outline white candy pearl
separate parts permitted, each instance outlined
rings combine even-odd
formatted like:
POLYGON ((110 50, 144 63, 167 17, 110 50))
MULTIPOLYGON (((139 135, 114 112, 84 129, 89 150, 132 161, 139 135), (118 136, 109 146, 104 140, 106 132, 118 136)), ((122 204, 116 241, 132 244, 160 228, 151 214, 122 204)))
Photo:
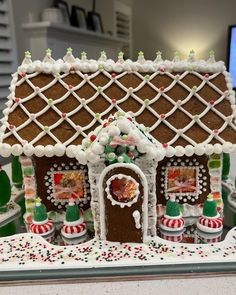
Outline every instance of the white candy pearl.
POLYGON ((171 146, 168 146, 166 149, 166 156, 169 157, 173 157, 175 153, 175 148, 171 146))
POLYGON ((61 157, 59 156, 63 156, 65 152, 66 148, 63 144, 57 143, 56 145, 55 143, 54 149, 55 155, 61 157))
POLYGON ((185 153, 185 149, 181 146, 176 146, 175 149, 175 155, 179 157, 183 156, 185 153))
POLYGON ((84 151, 80 150, 76 153, 76 158, 79 162, 80 164, 85 165, 87 163, 87 159, 86 154, 84 151))
POLYGON ((45 152, 44 150, 44 146, 40 145, 39 145, 35 147, 35 154, 37 157, 41 157, 44 156, 45 152))
POLYGON ((208 155, 210 155, 214 153, 214 146, 211 144, 207 144, 205 147, 205 153, 208 155))
POLYGON ((110 127, 109 125, 108 131, 108 135, 113 137, 114 136, 119 136, 120 134, 120 130, 117 126, 111 125, 110 127))
POLYGON ((225 142, 223 145, 223 152, 227 153, 231 153, 233 148, 233 144, 230 142, 225 142))
POLYGON ((221 154, 222 153, 222 149, 223 149, 221 144, 217 143, 218 144, 214 144, 214 152, 218 154, 221 154))
POLYGON ((76 154, 76 152, 78 148, 78 147, 74 145, 71 145, 67 147, 66 150, 66 155, 70 158, 74 158, 76 154))
POLYGON ((131 129, 130 125, 130 121, 124 118, 122 119, 118 119, 117 123, 117 127, 119 128, 121 132, 127 134, 129 133, 131 129))
POLYGON ((119 163, 123 163, 124 161, 124 160, 123 156, 119 156, 117 159, 119 163))
POLYGON ((34 152, 34 148, 32 144, 25 144, 23 147, 23 151, 26 156, 32 156, 34 152))
POLYGON ((23 150, 21 145, 19 144, 14 144, 12 147, 12 153, 14 156, 18 156, 21 155, 23 150))
POLYGON ((3 157, 9 157, 11 154, 11 148, 9 144, 3 143, 4 144, 0 144, 0 155, 3 157))
POLYGON ((47 157, 51 157, 55 155, 55 153, 54 146, 52 145, 48 145, 46 146, 45 147, 45 154, 47 157))
POLYGON ((97 142, 93 143, 91 148, 93 153, 97 154, 98 155, 102 154, 104 151, 104 146, 97 142))
POLYGON ((205 153, 205 149, 203 145, 199 144, 198 143, 195 147, 195 154, 199 156, 203 155, 205 153))
POLYGON ((191 145, 187 145, 185 148, 185 155, 189 157, 193 155, 194 153, 194 147, 191 145))
POLYGON ((101 137, 100 135, 98 139, 100 144, 105 145, 107 144, 109 140, 109 136, 108 135, 104 133, 103 135, 102 133, 101 137))

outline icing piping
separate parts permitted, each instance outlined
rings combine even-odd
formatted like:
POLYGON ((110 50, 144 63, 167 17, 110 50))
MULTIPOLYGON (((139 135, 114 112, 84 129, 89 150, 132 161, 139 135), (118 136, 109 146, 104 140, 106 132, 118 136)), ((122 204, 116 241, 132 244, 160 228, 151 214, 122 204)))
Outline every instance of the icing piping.
POLYGON ((137 210, 135 210, 132 215, 134 219, 136 228, 139 229, 141 228, 140 217, 141 219, 140 212, 137 210))

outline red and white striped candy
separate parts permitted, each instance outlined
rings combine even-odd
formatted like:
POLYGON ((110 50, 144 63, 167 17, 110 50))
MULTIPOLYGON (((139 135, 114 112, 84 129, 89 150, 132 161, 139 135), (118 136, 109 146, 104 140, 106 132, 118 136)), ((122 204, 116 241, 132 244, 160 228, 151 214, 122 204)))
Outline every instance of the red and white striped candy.
POLYGON ((160 225, 159 223, 160 228, 170 231, 175 231, 180 230, 184 228, 184 219, 181 217, 177 219, 175 219, 169 218, 164 215, 160 217, 160 225))
POLYGON ((223 219, 221 217, 213 218, 209 218, 202 216, 198 218, 197 226, 201 231, 206 232, 218 232, 222 230, 223 226, 223 219))
POLYGON ((81 236, 85 234, 87 230, 86 229, 86 223, 84 222, 80 223, 82 224, 74 225, 68 225, 64 224, 61 231, 63 236, 67 237, 68 238, 72 237, 74 237, 72 238, 81 236))
POLYGON ((50 221, 45 222, 47 223, 41 224, 37 224, 33 222, 30 224, 29 228, 31 233, 33 233, 38 234, 43 236, 48 234, 54 231, 54 226, 52 222, 50 221))

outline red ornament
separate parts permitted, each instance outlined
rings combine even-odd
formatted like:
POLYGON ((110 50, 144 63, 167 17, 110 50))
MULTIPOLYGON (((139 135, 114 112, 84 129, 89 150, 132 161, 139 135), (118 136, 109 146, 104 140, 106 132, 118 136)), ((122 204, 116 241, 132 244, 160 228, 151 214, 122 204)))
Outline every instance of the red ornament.
POLYGON ((163 143, 163 147, 166 148, 168 147, 168 143, 163 143))
POLYGON ((214 105, 215 101, 216 100, 210 100, 210 104, 213 105, 214 105))
POLYGON ((70 84, 69 86, 68 84, 69 89, 72 89, 73 87, 74 86, 70 84))
POLYGON ((159 88, 160 91, 164 91, 165 89, 165 87, 163 86, 159 88))
POLYGON ((165 72, 165 68, 160 68, 160 72, 165 72))
POLYGON ((117 76, 116 73, 113 72, 111 75, 113 79, 114 78, 117 76))
POLYGON ((15 102, 19 103, 21 99, 17 97, 16 99, 15 97, 15 102))
POLYGON ((217 133, 218 135, 219 131, 218 129, 214 129, 213 131, 216 135, 217 133))
POLYGON ((96 134, 95 136, 94 134, 90 136, 90 139, 92 142, 96 140, 97 136, 96 138, 96 134))
POLYGON ((209 78, 209 74, 207 72, 204 76, 205 78, 209 78))
POLYGON ((109 118, 108 121, 111 122, 114 120, 111 118, 109 118))
POLYGON ((130 117, 127 118, 127 119, 132 122, 132 118, 130 117))
POLYGON ((67 114, 65 113, 63 113, 61 114, 62 118, 66 118, 67 114))
POLYGON ((12 124, 9 124, 9 129, 11 130, 15 128, 16 127, 12 124))
POLYGON ((26 73, 25 72, 21 72, 20 75, 21 77, 25 77, 26 75, 26 73))
POLYGON ((115 104, 116 104, 116 99, 112 99, 112 103, 115 104))
POLYGON ((108 122, 105 122, 103 125, 104 128, 108 126, 108 122))
POLYGON ((160 118, 163 119, 165 119, 165 114, 160 114, 160 118))

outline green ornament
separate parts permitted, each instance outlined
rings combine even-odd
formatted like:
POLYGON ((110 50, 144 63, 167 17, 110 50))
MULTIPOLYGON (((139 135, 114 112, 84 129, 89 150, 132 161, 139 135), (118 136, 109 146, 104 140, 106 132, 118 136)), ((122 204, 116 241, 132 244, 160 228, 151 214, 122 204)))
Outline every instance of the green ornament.
POLYGON ((38 222, 42 222, 47 220, 48 216, 47 218, 46 206, 43 204, 41 202, 40 198, 37 198, 36 201, 36 205, 34 209, 33 216, 34 221, 38 222))
POLYGON ((229 176, 230 168, 230 155, 226 153, 223 154, 223 159, 222 174, 222 180, 227 180, 229 176))
POLYGON ((26 176, 33 176, 34 174, 34 168, 31 166, 27 166, 29 167, 24 167, 23 170, 23 175, 26 176))
POLYGON ((180 214, 180 209, 179 204, 175 201, 175 197, 170 196, 172 197, 167 201, 166 208, 166 215, 173 217, 179 216, 180 214))
POLYGON ((66 210, 66 221, 68 222, 72 222, 76 221, 80 219, 80 214, 78 206, 73 202, 69 202, 69 203, 66 210))
POLYGON ((217 216, 217 205, 215 200, 213 200, 213 197, 210 193, 204 203, 203 211, 203 215, 207 217, 213 217, 217 216))
POLYGON ((11 166, 12 168, 12 181, 15 187, 20 189, 21 188, 22 188, 23 183, 22 168, 19 160, 19 156, 14 156, 12 162, 11 166))
POLYGON ((1 169, 1 166, 0 169, 0 214, 6 212, 7 210, 7 203, 9 202, 11 195, 11 187, 10 180, 7 174, 4 170, 1 169))

